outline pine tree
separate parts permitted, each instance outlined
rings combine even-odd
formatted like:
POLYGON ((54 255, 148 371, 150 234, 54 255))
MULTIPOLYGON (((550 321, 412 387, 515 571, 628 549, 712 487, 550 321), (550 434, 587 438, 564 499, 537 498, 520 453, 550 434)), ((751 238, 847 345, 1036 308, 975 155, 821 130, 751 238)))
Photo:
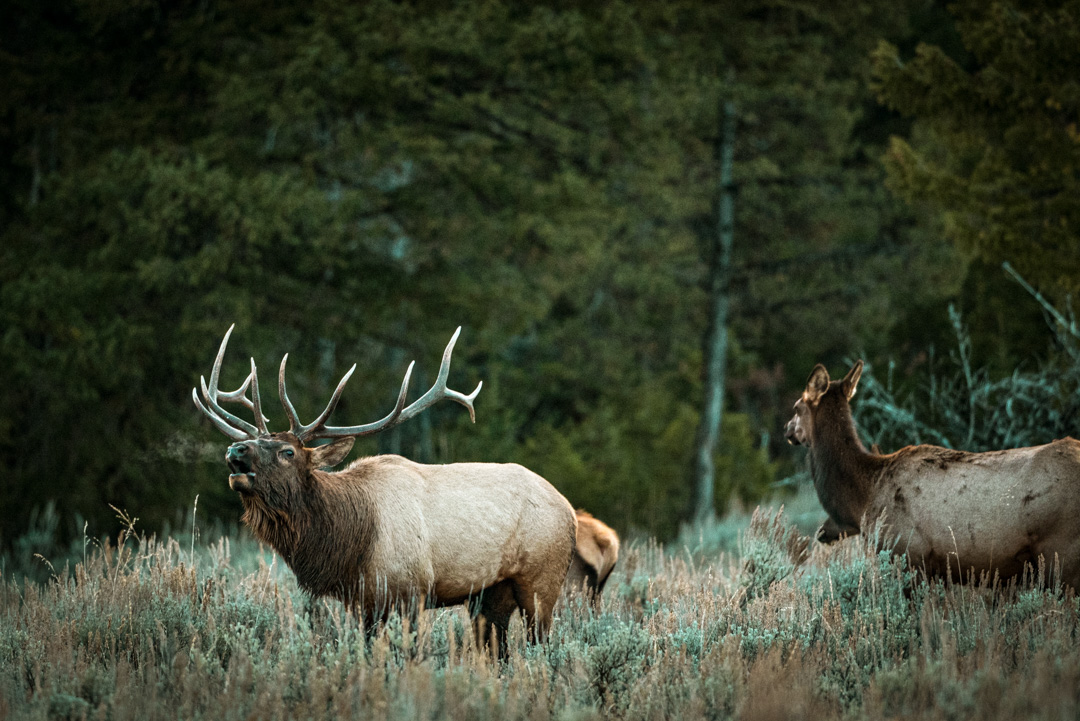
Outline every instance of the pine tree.
POLYGON ((1080 63, 1080 2, 960 2, 950 6, 966 53, 949 55, 939 46, 919 44, 913 58, 902 58, 896 46, 883 42, 874 53, 874 86, 882 102, 916 120, 911 138, 893 138, 886 159, 891 187, 905 197, 944 215, 946 236, 969 254, 990 263, 1011 262, 1022 275, 1054 295, 1080 290, 1080 205, 1075 201, 1080 191, 1080 136, 1076 127, 1080 109, 1080 86, 1075 75, 1080 63))
MULTIPOLYGON (((280 5, 223 0, 157 9, 135 3, 22 7, 0 58, 17 79, 0 93, 11 152, 0 162, 5 220, 0 241, 0 381, 12 391, 0 399, 0 447, 9 470, 0 503, 34 505, 59 497, 63 516, 77 510, 102 522, 112 517, 105 503, 131 508, 152 526, 201 493, 200 512, 234 514, 214 433, 201 425, 189 396, 226 326, 236 321, 235 352, 271 369, 286 351, 301 413, 325 401, 344 363, 362 365, 336 412, 355 423, 386 409, 408 359, 431 363, 455 325, 466 325, 453 371, 485 380, 475 428, 453 412, 434 409, 429 428, 404 426, 396 447, 442 460, 521 460, 609 522, 669 536, 692 509, 693 438, 701 405, 709 246, 714 215, 718 107, 729 99, 738 109, 732 176, 736 191, 726 415, 718 448, 717 506, 736 493, 749 502, 767 491, 776 468, 757 444, 778 422, 786 363, 797 374, 888 329, 894 284, 909 289, 903 233, 886 242, 892 220, 858 121, 869 100, 861 80, 867 42, 899 21, 892 4, 849 10, 745 0, 722 8, 700 3, 514 4, 485 2, 280 5)), ((246 373, 239 361, 226 367, 226 385, 246 373)))

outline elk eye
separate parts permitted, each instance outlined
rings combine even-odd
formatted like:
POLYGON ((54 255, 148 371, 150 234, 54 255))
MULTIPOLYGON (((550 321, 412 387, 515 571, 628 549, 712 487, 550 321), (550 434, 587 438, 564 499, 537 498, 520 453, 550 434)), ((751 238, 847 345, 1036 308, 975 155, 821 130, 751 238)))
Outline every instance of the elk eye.
POLYGON ((291 458, 294 456, 294 451, 291 449, 287 449, 283 452, 285 456, 291 458))

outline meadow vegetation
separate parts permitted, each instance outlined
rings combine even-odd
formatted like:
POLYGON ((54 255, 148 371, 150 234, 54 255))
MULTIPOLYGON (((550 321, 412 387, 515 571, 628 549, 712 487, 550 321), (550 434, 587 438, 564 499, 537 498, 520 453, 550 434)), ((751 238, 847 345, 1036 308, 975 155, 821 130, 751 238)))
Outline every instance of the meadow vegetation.
POLYGON ((281 560, 242 532, 204 541, 187 532, 162 539, 140 534, 130 524, 110 543, 86 542, 63 567, 39 557, 32 562, 50 575, 43 582, 19 575, 23 561, 8 554, 0 587, 0 719, 353 718, 389 719, 792 718, 1075 718, 1080 711, 1080 601, 1072 590, 1057 587, 1045 567, 1020 582, 982 586, 927 580, 869 540, 854 538, 831 547, 809 545, 801 530, 779 509, 761 509, 750 518, 734 518, 665 547, 647 539, 629 542, 598 609, 568 598, 545 645, 528 645, 520 623, 513 628, 509 660, 499 663, 474 643, 464 608, 422 612, 416 622, 395 616, 370 639, 340 604, 308 601, 281 560))
MULTIPOLYGON (((0 555, 0 719, 248 719, 354 717, 378 719, 925 718, 1076 718, 1080 711, 1080 597, 1055 583, 1053 560, 1018 580, 977 579, 965 584, 924 577, 871 533, 827 547, 809 541, 825 515, 804 475, 791 478, 786 496, 755 511, 734 511, 718 522, 688 526, 668 545, 644 535, 628 539, 598 608, 568 596, 546 645, 528 645, 521 624, 512 627, 509 659, 500 663, 475 643, 465 608, 425 611, 414 618, 394 616, 370 637, 339 603, 307 599, 280 558, 241 529, 199 519, 197 505, 175 530, 146 534, 135 519, 118 510, 119 534, 105 541, 87 533, 69 545, 52 505, 32 515, 28 531, 0 555)), ((1057 342, 1048 362, 994 382, 971 361, 970 339, 960 315, 954 312, 955 347, 917 387, 897 388, 889 373, 868 374, 855 409, 863 432, 890 447, 925 440, 959 447, 1017 445, 1067 434, 1080 398, 1080 340, 1075 318, 1044 305, 1057 342)))
POLYGON ((1053 562, 1013 582, 928 580, 867 535, 824 548, 808 540, 825 516, 805 481, 776 482, 797 467, 778 433, 813 364, 868 363, 853 411, 863 436, 886 452, 914 442, 985 451, 1076 436, 1080 414, 1080 328, 1071 305, 1080 281, 1077 56, 1080 2, 792 2, 447 3, 179 3, 169 10, 140 1, 32 3, 22 0, 0 15, 0 117, 0 386, 0 719, 317 719, 1080 718, 1080 600, 1054 581, 1053 562), (189 397, 223 329, 243 326, 243 353, 271 369, 289 351, 302 405, 328 396, 343 364, 360 363, 340 421, 380 416, 410 357, 427 373, 450 328, 465 326, 461 387, 485 381, 479 425, 439 408, 357 450, 400 453, 421 462, 514 461, 530 467, 628 537, 599 606, 566 599, 547 644, 528 645, 518 624, 504 663, 476 645, 464 608, 393 618, 369 637, 339 603, 309 600, 278 556, 233 525, 239 504, 223 480, 223 441, 202 422, 189 397), (692 526, 691 465, 703 389, 704 348, 712 289, 725 288, 731 305, 725 414, 716 460, 717 521, 692 526), (735 234, 730 269, 713 274, 722 107, 734 103, 735 234), (786 507, 749 510, 780 490, 786 507))

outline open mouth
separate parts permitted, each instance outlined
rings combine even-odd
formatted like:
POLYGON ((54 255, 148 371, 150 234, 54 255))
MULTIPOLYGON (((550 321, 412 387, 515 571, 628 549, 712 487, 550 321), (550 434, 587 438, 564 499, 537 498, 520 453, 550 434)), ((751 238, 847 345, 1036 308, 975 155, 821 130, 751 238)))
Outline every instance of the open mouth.
POLYGON ((249 473, 238 473, 230 474, 229 479, 229 484, 231 489, 237 492, 244 493, 250 493, 253 491, 252 484, 255 478, 255 473, 247 472, 249 473))
POLYGON ((229 456, 227 459, 227 465, 232 472, 229 477, 229 484, 231 489, 237 492, 244 493, 248 493, 252 492, 252 484, 255 478, 250 459, 246 457, 241 457, 229 456))

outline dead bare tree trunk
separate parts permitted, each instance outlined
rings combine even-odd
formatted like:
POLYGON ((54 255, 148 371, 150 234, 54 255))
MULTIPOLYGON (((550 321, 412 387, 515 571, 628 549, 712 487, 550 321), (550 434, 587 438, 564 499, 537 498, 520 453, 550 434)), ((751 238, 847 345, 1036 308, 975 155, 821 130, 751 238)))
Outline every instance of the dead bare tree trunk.
POLYGON ((709 253, 708 291, 709 317, 704 343, 704 401, 696 444, 694 518, 698 521, 715 520, 715 470, 713 458, 719 438, 723 413, 728 339, 729 293, 734 226, 733 203, 734 184, 732 174, 736 117, 735 104, 730 101, 722 101, 720 108, 722 131, 714 149, 719 173, 715 204, 715 232, 711 234, 709 253))
POLYGON ((39 201, 42 181, 41 157, 40 148, 40 128, 35 128, 30 152, 32 171, 31 184, 28 199, 28 203, 30 207, 36 206, 39 201))

